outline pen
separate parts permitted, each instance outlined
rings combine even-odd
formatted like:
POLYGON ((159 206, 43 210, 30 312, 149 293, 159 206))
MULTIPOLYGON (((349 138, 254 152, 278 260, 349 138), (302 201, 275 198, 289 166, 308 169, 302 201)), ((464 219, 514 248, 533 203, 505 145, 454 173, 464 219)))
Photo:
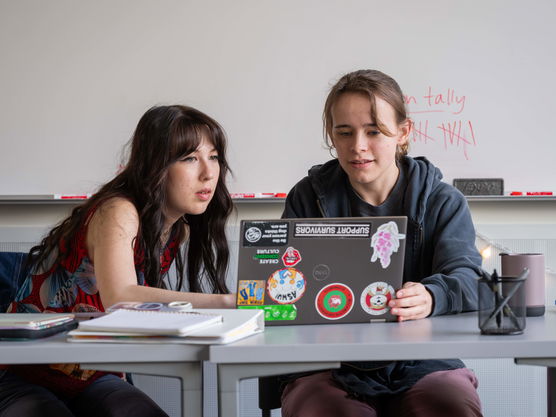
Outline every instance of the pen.
POLYGON ((502 309, 498 307, 500 307, 503 298, 502 295, 502 287, 500 278, 499 278, 496 270, 494 270, 491 277, 493 282, 495 301, 495 309, 499 310, 496 316, 496 323, 498 328, 501 328, 502 322, 502 309))

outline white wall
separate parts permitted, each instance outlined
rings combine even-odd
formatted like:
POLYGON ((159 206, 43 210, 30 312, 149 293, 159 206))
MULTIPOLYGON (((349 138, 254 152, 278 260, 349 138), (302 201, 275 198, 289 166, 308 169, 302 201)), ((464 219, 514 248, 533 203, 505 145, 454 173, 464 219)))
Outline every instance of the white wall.
POLYGON ((397 79, 408 98, 411 113, 417 128, 411 139, 412 155, 425 154, 442 169, 446 177, 503 177, 508 190, 554 190, 556 173, 553 157, 556 144, 547 125, 552 118, 556 65, 552 42, 556 37, 556 2, 549 0, 537 0, 532 3, 519 0, 474 0, 455 2, 440 0, 280 0, 195 1, 191 0, 97 0, 93 1, 53 0, 1 0, 0 5, 0 146, 9 152, 0 152, 0 194, 86 193, 93 190, 117 172, 121 146, 126 142, 144 111, 155 104, 184 103, 198 107, 222 122, 230 137, 230 162, 237 175, 229 184, 234 192, 285 192, 314 164, 327 160, 327 152, 321 149, 321 112, 328 87, 343 73, 361 68, 379 68, 397 79))

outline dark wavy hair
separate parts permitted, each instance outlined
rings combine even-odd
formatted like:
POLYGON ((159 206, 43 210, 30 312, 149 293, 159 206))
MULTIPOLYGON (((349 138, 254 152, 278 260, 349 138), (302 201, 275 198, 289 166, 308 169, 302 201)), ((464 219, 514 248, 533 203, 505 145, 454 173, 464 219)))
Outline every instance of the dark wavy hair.
MULTIPOLYGON (((161 239, 164 223, 164 210, 167 199, 166 190, 168 168, 175 162, 196 150, 204 137, 211 141, 219 156, 220 173, 214 195, 205 212, 198 215, 186 215, 172 226, 171 236, 177 237, 179 243, 185 241, 184 222, 189 226, 187 258, 187 274, 190 292, 202 292, 201 276, 206 281, 211 292, 222 294, 229 292, 225 280, 229 259, 229 250, 225 233, 225 224, 233 209, 233 204, 225 183, 225 178, 230 169, 226 160, 226 136, 221 126, 212 118, 193 108, 181 105, 152 107, 142 116, 130 142, 130 155, 124 169, 113 179, 104 185, 86 202, 73 210, 71 215, 50 231, 40 244, 31 249, 29 258, 30 266, 55 268, 65 259, 69 257, 78 241, 78 234, 89 220, 90 213, 104 202, 113 197, 122 197, 134 203, 139 215, 139 229, 134 245, 143 254, 142 267, 147 285, 166 289, 160 270, 161 239), (56 253, 54 263, 49 262, 56 253)), ((177 274, 176 290, 182 289, 184 280, 184 259, 179 249, 175 258, 177 274)))
MULTIPOLYGON (((395 112, 397 124, 401 124, 408 119, 407 112, 402 91, 397 82, 391 77, 377 70, 368 70, 359 70, 343 75, 331 89, 327 97, 323 113, 323 126, 325 142, 329 150, 333 148, 331 139, 333 123, 332 118, 332 108, 340 96, 345 93, 360 93, 365 95, 369 98, 371 105, 371 116, 381 133, 387 136, 394 136, 377 116, 375 96, 380 97, 392 106, 395 112)), ((408 154, 409 143, 407 142, 402 145, 399 145, 396 152, 396 157, 398 160, 402 157, 408 154)))

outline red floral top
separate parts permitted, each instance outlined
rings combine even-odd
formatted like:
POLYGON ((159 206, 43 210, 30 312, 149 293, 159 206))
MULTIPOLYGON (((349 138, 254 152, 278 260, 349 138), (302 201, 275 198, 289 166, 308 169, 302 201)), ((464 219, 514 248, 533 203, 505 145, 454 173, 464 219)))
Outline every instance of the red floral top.
MULTIPOLYGON (((94 208, 87 218, 87 220, 73 241, 69 245, 64 241, 60 242, 59 250, 63 253, 67 253, 59 265, 55 265, 45 272, 37 274, 30 274, 19 289, 14 302, 9 307, 8 312, 27 313, 98 312, 105 311, 97 288, 93 265, 88 255, 85 243, 88 221, 94 212, 94 208)), ((56 393, 68 396, 72 396, 80 392, 91 383, 106 373, 98 371, 81 370, 77 364, 52 364, 50 365, 19 365, 9 366, 10 371, 31 382, 45 387, 56 393)), ((161 256, 161 274, 167 273, 179 248, 179 244, 175 237, 171 237, 161 256)), ((134 258, 138 285, 146 285, 142 268, 144 255, 136 243, 134 250, 134 258)))

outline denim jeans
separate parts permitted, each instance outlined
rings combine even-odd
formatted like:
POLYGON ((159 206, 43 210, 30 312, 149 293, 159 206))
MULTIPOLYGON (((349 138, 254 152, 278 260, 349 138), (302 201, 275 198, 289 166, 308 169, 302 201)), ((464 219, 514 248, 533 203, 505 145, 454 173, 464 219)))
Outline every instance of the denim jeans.
POLYGON ((124 417, 128 416, 139 417, 168 417, 166 413, 150 398, 136 387, 113 375, 106 375, 95 381, 83 391, 72 398, 66 398, 60 397, 43 387, 29 383, 8 371, 4 376, 0 376, 0 415, 8 417, 18 417, 22 416, 31 417, 124 417))

